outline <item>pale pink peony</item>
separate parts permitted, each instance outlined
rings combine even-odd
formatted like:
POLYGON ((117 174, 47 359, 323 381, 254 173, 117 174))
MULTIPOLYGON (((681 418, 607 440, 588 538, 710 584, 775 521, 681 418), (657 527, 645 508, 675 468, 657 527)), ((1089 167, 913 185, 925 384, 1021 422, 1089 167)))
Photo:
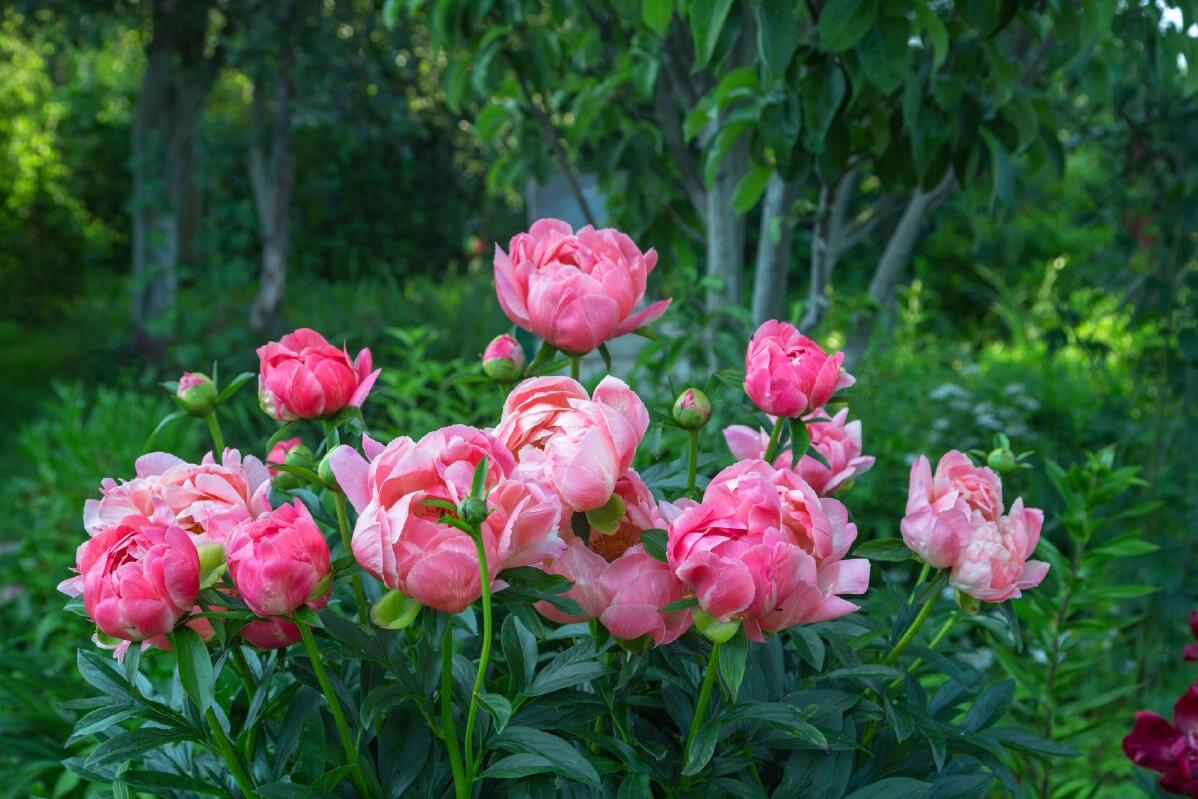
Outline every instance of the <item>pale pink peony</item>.
POLYGON ((803 416, 827 403, 835 392, 854 383, 854 378, 842 369, 844 355, 839 353, 829 356, 812 340, 804 336, 792 325, 774 319, 763 323, 754 334, 746 350, 744 389, 756 406, 771 416, 793 418, 803 416))
POLYGON ((690 610, 661 613, 662 607, 683 598, 685 588, 666 565, 646 554, 640 544, 641 534, 647 529, 664 529, 667 523, 649 490, 634 470, 629 469, 618 481, 614 493, 624 503, 624 513, 615 531, 607 534, 591 525, 586 542, 574 535, 569 519, 563 523, 561 534, 568 544, 564 553, 540 565, 545 571, 563 576, 575 584, 565 595, 577 601, 586 615, 570 617, 546 601, 535 606, 545 616, 562 624, 596 618, 616 637, 629 640, 648 634, 659 646, 675 640, 691 626, 690 610))
POLYGON ((612 228, 596 230, 588 225, 575 233, 567 223, 554 219, 542 219, 511 239, 507 253, 496 245, 494 260, 494 274, 499 303, 511 321, 566 353, 578 355, 592 351, 605 342, 630 332, 661 317, 671 301, 662 300, 636 312, 645 292, 647 276, 656 266, 657 254, 651 249, 643 254, 628 236, 612 228))
POLYGON ((243 522, 230 533, 226 547, 226 558, 231 579, 244 603, 258 615, 266 617, 289 616, 308 602, 326 594, 329 590, 330 556, 328 545, 305 505, 298 499, 292 504, 285 504, 255 520, 243 522))
POLYGON ((835 499, 821 498, 792 470, 778 469, 757 459, 737 463, 718 474, 709 485, 700 504, 684 508, 669 526, 668 559, 677 576, 692 588, 702 610, 719 620, 740 619, 751 640, 762 640, 762 634, 794 625, 834 619, 855 611, 858 607, 838 595, 865 593, 869 579, 869 562, 864 559, 843 559, 858 534, 843 505, 835 499))
POLYGON ((286 462, 286 458, 288 453, 297 446, 304 444, 299 436, 287 439, 281 440, 274 445, 268 454, 266 460, 268 473, 271 478, 276 477, 280 472, 270 464, 282 464, 286 462))
POLYGON ((561 509, 553 490, 535 481, 514 476, 515 459, 492 434, 466 426, 456 425, 431 432, 417 442, 402 436, 384 447, 364 437, 363 448, 370 458, 369 462, 347 445, 335 449, 330 460, 337 481, 359 514, 352 541, 353 554, 365 570, 382 581, 388 588, 400 591, 424 605, 449 613, 458 613, 482 595, 477 556, 474 541, 464 532, 439 520, 446 510, 425 504, 424 500, 440 500, 456 506, 469 495, 475 467, 487 457, 488 516, 481 526, 491 580, 503 569, 532 565, 557 554, 564 545, 555 533, 561 509))
POLYGON ((193 607, 199 591, 200 563, 195 544, 188 534, 176 526, 161 524, 143 516, 130 515, 117 524, 99 531, 78 548, 75 576, 60 584, 59 589, 71 596, 82 596, 85 610, 103 634, 129 641, 142 641, 169 633, 193 607))
POLYGON ((1025 508, 1021 497, 1014 501, 1008 515, 1000 518, 997 523, 984 519, 971 530, 969 541, 962 549, 952 568, 950 583, 956 589, 984 602, 998 603, 1020 596, 1022 591, 1038 586, 1047 574, 1049 563, 1029 559, 1038 543, 1043 522, 1043 513, 1039 509, 1025 508))
POLYGON ((913 465, 910 474, 906 514, 900 526, 904 541, 924 562, 935 568, 949 568, 955 563, 961 550, 969 543, 975 530, 987 523, 995 524, 1003 512, 1002 486, 999 477, 990 468, 974 466, 967 456, 957 451, 950 451, 941 458, 934 476, 927 458, 921 455, 913 465))
POLYGON ((301 328, 259 348, 259 402, 264 411, 276 420, 314 419, 333 415, 347 406, 361 406, 381 371, 372 369, 371 352, 363 348, 352 362, 346 350, 336 348, 314 330, 301 328))
MULTIPOLYGON (((798 470, 803 479, 822 496, 832 496, 849 481, 871 469, 875 461, 875 457, 862 455, 861 423, 858 419, 847 423, 848 411, 846 407, 826 422, 808 422, 807 427, 811 442, 811 448, 822 456, 827 465, 808 454, 800 459, 798 470)), ((734 457, 741 459, 763 459, 768 444, 769 432, 742 425, 734 425, 723 429, 725 440, 734 457)), ((773 464, 777 468, 793 468, 793 453, 786 449, 776 457, 773 464)), ((824 409, 819 408, 809 418, 826 418, 824 409)))
POLYGON ((517 385, 508 395, 495 435, 520 462, 523 471, 556 488, 563 502, 572 511, 586 511, 602 507, 611 497, 619 477, 628 469, 648 427, 649 417, 643 402, 622 380, 609 376, 605 377, 590 396, 578 382, 569 378, 553 376, 528 379, 517 385))
POLYGON ((223 542, 227 532, 242 521, 254 519, 270 510, 269 499, 271 485, 267 468, 254 456, 242 457, 236 449, 225 449, 220 463, 216 462, 211 453, 207 453, 199 465, 180 462, 158 473, 154 489, 174 514, 177 524, 203 541, 223 542))

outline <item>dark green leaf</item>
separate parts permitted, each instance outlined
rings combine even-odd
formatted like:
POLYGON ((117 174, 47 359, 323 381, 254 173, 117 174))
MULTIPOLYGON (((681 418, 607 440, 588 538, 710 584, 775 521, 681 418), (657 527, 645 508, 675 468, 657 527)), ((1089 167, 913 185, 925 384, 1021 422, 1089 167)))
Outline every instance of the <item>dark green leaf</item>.
POLYGON ((906 545, 902 539, 894 538, 871 540, 857 546, 852 553, 854 557, 863 557, 874 561, 897 562, 911 560, 914 556, 912 552, 906 545))
POLYGON ((805 146, 814 153, 823 153, 825 137, 845 97, 846 91, 846 81, 841 69, 835 62, 822 62, 808 69, 801 82, 803 127, 802 140, 805 146))
POLYGON ((991 726, 1001 719, 1010 709, 1013 700, 1015 684, 1013 680, 1007 680, 999 684, 987 688, 974 702, 966 714, 961 725, 970 732, 976 732, 991 726))
POLYGON ((496 748, 519 754, 533 755, 548 760, 562 777, 598 788, 600 784, 599 776, 587 758, 565 740, 553 734, 527 727, 517 726, 510 726, 493 742, 496 748))
POLYGON ((502 758, 495 762, 482 773, 481 777, 495 779, 520 779, 531 775, 545 773, 556 773, 557 769, 556 764, 546 757, 533 753, 518 753, 502 758))
POLYGON ((569 662, 562 659, 568 652, 553 661, 539 673, 535 677, 532 683, 524 692, 527 696, 539 696, 574 686, 597 678, 607 673, 610 669, 604 663, 596 661, 569 662))
POLYGON ((695 51, 695 70, 704 67, 711 58, 732 6, 732 0, 692 0, 690 10, 690 19, 695 51))
POLYGON ((932 786, 928 783, 908 778, 894 777, 878 781, 857 790, 848 795, 844 799, 921 799, 930 791, 932 786))
POLYGON ((1079 757, 1079 752, 1073 748, 1051 741, 1032 731, 1024 728, 1010 727, 1000 727, 989 730, 987 734, 1007 748, 1025 752, 1046 758, 1059 757, 1079 757))
POLYGON ((888 16, 881 19, 865 38, 859 52, 866 76, 882 94, 890 94, 903 84, 908 67, 908 55, 910 31, 905 18, 888 16))
POLYGON ((494 718, 494 728, 496 733, 501 733, 506 726, 512 715, 512 707, 510 701, 502 695, 490 693, 479 693, 479 704, 494 718))
POLYGON ((187 415, 185 411, 180 410, 170 413, 161 419, 149 435, 142 449, 143 454, 152 450, 158 436, 164 429, 175 421, 187 415))
POLYGON ((799 739, 810 748, 828 751, 828 742, 825 735, 808 721, 807 714, 797 706, 783 702, 746 702, 733 707, 723 715, 722 721, 729 723, 736 721, 754 720, 766 723, 799 739))
POLYGON ((187 627, 181 627, 169 635, 176 657, 180 680, 184 691, 195 703, 201 715, 212 705, 214 693, 214 674, 210 656, 205 644, 195 631, 187 627))
POLYGON ((719 722, 715 720, 709 720, 700 727, 685 754, 685 765, 682 771, 683 776, 692 776, 699 773, 710 760, 714 752, 720 727, 719 722))
POLYGON ((772 77, 781 77, 785 74, 799 42, 799 23, 796 13, 796 4, 791 0, 762 0, 757 7, 757 26, 758 48, 768 74, 772 77))
POLYGON ((661 612, 675 612, 697 607, 699 603, 697 598, 693 597, 689 597, 672 602, 660 608, 661 612))
POLYGON ((276 430, 276 431, 270 438, 266 444, 265 451, 269 453, 274 447, 278 443, 288 436, 297 426, 298 422, 294 421, 285 424, 276 430))
POLYGON ((666 564, 667 561, 666 550, 667 538, 667 534, 665 530, 657 529, 651 529, 643 531, 641 538, 641 542, 646 553, 655 559, 666 564))
POLYGON ((120 776, 122 782, 132 787, 156 796, 171 795, 183 790, 188 792, 219 796, 227 796, 226 791, 219 787, 206 785, 185 774, 156 772, 137 770, 125 770, 120 776))
POLYGON ((816 671, 822 670, 825 657, 825 645, 817 632, 805 625, 797 625, 791 628, 792 639, 801 658, 806 662, 816 671))
POLYGON ((658 35, 664 35, 668 28, 673 12, 673 0, 643 0, 642 7, 642 19, 649 28, 658 35))
POLYGON ((744 678, 748 649, 748 640, 742 627, 738 629, 735 635, 728 641, 720 646, 719 657, 719 674, 731 700, 735 702, 742 682, 744 678))
POLYGON ((746 213, 754 207, 764 192, 771 176, 775 173, 773 165, 760 164, 755 166, 740 179, 734 191, 732 202, 733 210, 739 214, 746 213))
POLYGON ((247 382, 257 375, 252 372, 244 372, 237 375, 220 393, 217 400, 218 404, 224 403, 230 398, 247 382))
POLYGON ((864 38, 872 26, 877 14, 877 0, 829 0, 821 10, 818 22, 819 39, 821 49, 827 52, 837 52, 851 48, 864 38))
POLYGON ((536 670, 538 656, 536 639, 516 616, 510 614, 504 621, 501 628, 501 644, 508 671, 510 672, 514 691, 521 693, 532 680, 536 670))
POLYGON ((893 679, 901 676, 900 672, 893 668, 879 664, 864 664, 835 670, 821 676, 817 679, 823 680, 852 678, 857 679, 893 679))
POLYGON ((178 731, 147 727, 123 731, 101 743, 88 757, 86 762, 89 769, 109 764, 125 763, 150 750, 175 742, 191 739, 192 737, 178 731))

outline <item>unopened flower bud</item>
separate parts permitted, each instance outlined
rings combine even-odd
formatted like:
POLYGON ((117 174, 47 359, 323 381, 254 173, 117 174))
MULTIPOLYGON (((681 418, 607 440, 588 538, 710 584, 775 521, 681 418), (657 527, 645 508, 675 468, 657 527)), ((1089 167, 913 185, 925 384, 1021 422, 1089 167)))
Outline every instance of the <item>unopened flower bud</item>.
POLYGON ((321 460, 318 466, 317 471, 318 477, 325 486, 333 490, 340 490, 339 485, 333 472, 331 467, 330 458, 331 452, 325 455, 321 460))
POLYGON ((206 374, 185 371, 178 381, 176 396, 180 404, 186 412, 194 416, 201 417, 211 413, 216 404, 217 398, 216 386, 206 374))
POLYGON ((625 502, 619 495, 614 493, 606 504, 600 507, 586 512, 586 517, 592 529, 604 535, 611 535, 617 532, 626 513, 627 509, 625 502))
POLYGON ((201 589, 210 587, 216 583, 226 571, 226 559, 225 548, 222 543, 200 543, 196 548, 200 564, 200 585, 201 589))
POLYGON ((980 601, 976 598, 959 590, 954 589, 954 598, 957 605, 960 610, 969 615, 976 615, 980 609, 980 601))
POLYGON ((687 388, 678 397, 673 407, 673 418, 683 428, 689 430, 698 430, 705 426, 711 417, 711 403, 703 392, 695 388, 687 388))
POLYGON ((1017 458, 1009 448, 1004 447, 992 450, 987 457, 987 465, 996 472, 1003 474, 1015 471, 1019 466, 1017 458))
POLYGON ((723 621, 717 619, 701 609, 693 610, 692 618, 695 626, 704 637, 716 644, 723 644, 730 640, 736 633, 740 626, 740 621, 731 619, 723 621))
POLYGON ((525 366, 525 356, 522 348, 514 337, 504 334, 493 339, 484 352, 482 362, 484 373, 489 377, 499 383, 513 383, 522 376, 525 366))
POLYGON ((371 620, 378 626, 390 630, 401 630, 411 625, 417 617, 422 607, 420 603, 397 590, 392 590, 383 595, 372 607, 370 613, 371 620))
POLYGON ((302 486, 303 482, 299 477, 286 471, 276 468, 272 464, 300 467, 311 470, 316 466, 313 453, 297 438, 277 443, 267 458, 267 467, 276 489, 287 490, 302 486))
POLYGON ((485 520, 488 514, 488 509, 485 500, 475 497, 470 497, 463 501, 460 506, 460 511, 462 519, 469 524, 475 525, 480 524, 485 520))

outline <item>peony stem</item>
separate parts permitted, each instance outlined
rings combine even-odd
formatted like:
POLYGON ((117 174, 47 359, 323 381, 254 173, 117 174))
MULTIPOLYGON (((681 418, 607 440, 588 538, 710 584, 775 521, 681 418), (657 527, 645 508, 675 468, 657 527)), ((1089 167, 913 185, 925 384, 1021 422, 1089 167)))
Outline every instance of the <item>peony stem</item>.
POLYGON ((570 359, 571 378, 577 381, 580 379, 580 368, 581 356, 571 356, 570 359))
POLYGON ((782 430, 787 421, 785 417, 778 416, 771 432, 763 460, 772 464, 777 453, 778 445, 782 430))
MULTIPOLYGON (((686 764, 692 744, 703 723, 718 668, 720 644, 714 643, 706 666, 705 673, 683 751, 683 763, 686 764)), ((683 777, 683 789, 689 785, 689 778, 683 777)))
POLYGON ((693 495, 696 486, 697 470, 699 451, 699 435, 697 430, 689 430, 689 447, 688 476, 686 494, 687 498, 693 495))
POLYGON ((300 631, 302 641, 309 658, 313 671, 329 705, 343 748, 347 762, 351 769, 351 777, 362 797, 370 797, 374 795, 369 789, 362 771, 356 744, 351 735, 342 707, 330 683, 317 646, 309 625, 301 620, 295 618, 294 622, 300 631))
POLYGON ((241 791, 247 799, 257 799, 257 795, 253 781, 244 768, 231 742, 221 726, 213 710, 210 706, 204 714, 214 737, 217 749, 241 791))
POLYGON ((477 768, 473 758, 473 731, 478 709, 479 697, 485 686, 485 679, 493 637, 490 580, 486 553, 481 531, 475 528, 474 540, 478 555, 483 616, 483 635, 479 662, 473 687, 467 717, 465 736, 465 760, 471 782, 476 778, 477 768))
POLYGON ((913 586, 908 599, 908 604, 914 603, 918 589, 926 580, 930 572, 930 564, 924 563, 913 586))
MULTIPOLYGON (((352 556, 351 536, 346 506, 346 498, 340 490, 333 490, 333 494, 340 533, 340 537, 346 554, 352 556)), ((351 581, 357 607, 357 616, 360 624, 369 629, 369 618, 366 597, 359 574, 351 574, 351 581)))
MULTIPOLYGON (((928 649, 933 650, 938 646, 953 626, 959 615, 959 611, 953 610, 946 619, 929 644, 928 649)), ((919 657, 905 670, 909 674, 914 672, 923 662, 923 658, 919 657)), ((891 689, 897 687, 901 682, 903 678, 896 678, 890 685, 891 689)))
POLYGON ((441 647, 442 666, 441 671, 441 687, 442 729, 453 775, 455 799, 467 799, 470 795, 470 786, 463 768, 453 717, 453 700, 452 696, 453 680, 453 616, 446 616, 446 628, 441 647))
POLYGON ((933 610, 936 598, 934 596, 929 598, 905 632, 885 659, 884 664, 889 666, 896 662, 898 658, 915 636, 933 610))
POLYGON ((214 447, 214 456, 218 463, 223 461, 223 455, 225 447, 222 433, 219 424, 215 410, 210 410, 204 417, 207 424, 214 447))

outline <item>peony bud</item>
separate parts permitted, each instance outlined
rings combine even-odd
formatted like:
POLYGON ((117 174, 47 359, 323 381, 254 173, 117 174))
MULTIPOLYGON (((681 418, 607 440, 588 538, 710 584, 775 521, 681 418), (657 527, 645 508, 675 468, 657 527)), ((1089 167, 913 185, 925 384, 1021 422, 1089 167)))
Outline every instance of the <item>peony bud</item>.
POLYGON ((226 570, 226 560, 224 543, 201 543, 196 546, 200 564, 200 589, 208 588, 214 585, 224 574, 226 570))
POLYGON ((511 383, 516 381, 522 376, 525 365, 525 356, 522 348, 514 337, 504 334, 493 339, 487 347, 483 355, 482 362, 484 373, 489 377, 499 383, 511 383))
POLYGON ((689 430, 698 430, 705 426, 711 417, 711 403, 703 392, 695 388, 688 388, 679 395, 673 407, 673 418, 683 428, 689 430))
POLYGON ((1008 447, 1003 447, 992 450, 987 457, 987 465, 995 471, 1001 474, 1009 473, 1017 470, 1019 466, 1018 461, 1014 453, 1008 447))
MULTIPOLYGON (((296 443, 286 450, 281 460, 281 464, 311 469, 316 465, 311 451, 301 443, 296 443)), ((273 468, 268 465, 268 470, 272 475, 273 485, 280 490, 287 490, 301 487, 304 481, 295 475, 288 472, 273 468)), ((280 461, 275 459, 280 446, 287 442, 281 442, 272 452, 268 460, 278 464, 280 461)), ((298 438, 293 440, 299 442, 298 438)))
POLYGON ((704 637, 716 644, 726 643, 735 635, 740 626, 740 621, 729 619, 722 622, 701 609, 694 609, 692 618, 695 626, 704 637))
POLYGON ((462 519, 469 524, 475 525, 480 524, 486 520, 488 513, 488 509, 486 501, 477 497, 469 497, 460 504, 460 511, 462 519))
POLYGON ((217 392, 216 387, 212 380, 205 374, 193 372, 184 372, 178 382, 176 397, 185 411, 193 416, 202 417, 211 413, 216 404, 217 398, 217 392))
POLYGON ((321 460, 318 466, 317 471, 318 476, 322 483, 328 488, 332 490, 341 490, 332 469, 330 461, 331 452, 328 452, 321 460))
POLYGON ((414 622, 423 606, 419 603, 397 590, 392 590, 383 595, 372 607, 370 613, 371 620, 378 626, 390 630, 401 630, 409 626, 414 622))
POLYGON ((613 493, 609 501, 599 508, 586 511, 586 517, 592 529, 597 531, 604 535, 613 535, 618 531, 627 511, 626 502, 617 494, 613 493))

